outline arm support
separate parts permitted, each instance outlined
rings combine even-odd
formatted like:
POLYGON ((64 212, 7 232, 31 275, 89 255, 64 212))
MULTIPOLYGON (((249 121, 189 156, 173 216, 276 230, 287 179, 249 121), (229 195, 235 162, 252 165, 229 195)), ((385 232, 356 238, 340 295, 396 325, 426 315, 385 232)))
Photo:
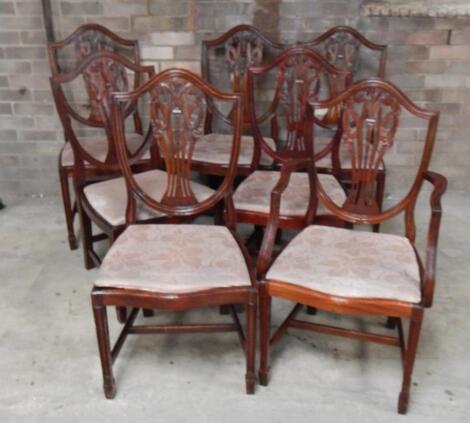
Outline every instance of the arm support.
MULTIPOLYGON (((262 244, 257 263, 257 279, 261 280, 264 276, 271 263, 276 234, 278 229, 280 211, 281 199, 282 194, 288 186, 292 172, 303 169, 307 169, 309 175, 310 187, 311 193, 315 193, 315 169, 312 159, 293 159, 283 164, 280 171, 280 178, 271 193, 270 215, 263 239, 262 244)), ((312 195, 310 200, 306 217, 306 221, 312 221, 315 213, 316 205, 316 195, 312 195)))
POLYGON ((424 175, 424 179, 431 183, 434 187, 430 197, 431 217, 429 224, 427 238, 422 291, 423 304, 426 308, 432 306, 434 291, 437 254, 437 247, 439 234, 439 230, 442 212, 441 201, 441 196, 445 193, 447 186, 447 179, 443 176, 435 172, 427 171, 424 175))

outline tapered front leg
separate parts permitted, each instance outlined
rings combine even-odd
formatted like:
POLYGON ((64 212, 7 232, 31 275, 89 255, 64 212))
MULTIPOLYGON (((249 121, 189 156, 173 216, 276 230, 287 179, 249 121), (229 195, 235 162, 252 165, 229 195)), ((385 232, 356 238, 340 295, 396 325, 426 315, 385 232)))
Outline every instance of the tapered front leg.
POLYGON ((401 414, 406 414, 408 408, 409 396, 412 374, 417 350, 421 329, 423 317, 423 311, 421 310, 411 318, 408 339, 405 356, 404 369, 402 387, 399 398, 398 407, 398 412, 401 414))
POLYGON ((256 340, 256 328, 257 306, 257 297, 255 292, 253 292, 247 304, 246 316, 247 320, 247 331, 245 347, 246 351, 246 390, 247 394, 253 394, 255 389, 255 384, 256 380, 255 369, 256 340))
POLYGON ((105 306, 97 305, 93 305, 93 310, 96 328, 97 338, 101 363, 103 378, 103 386, 105 397, 112 400, 115 397, 116 391, 115 381, 113 376, 111 350, 109 336, 108 322, 106 308, 105 306))
POLYGON ((270 337, 271 315, 271 298, 268 294, 266 285, 262 282, 259 286, 260 319, 260 360, 259 379, 261 385, 267 386, 270 366, 270 337))

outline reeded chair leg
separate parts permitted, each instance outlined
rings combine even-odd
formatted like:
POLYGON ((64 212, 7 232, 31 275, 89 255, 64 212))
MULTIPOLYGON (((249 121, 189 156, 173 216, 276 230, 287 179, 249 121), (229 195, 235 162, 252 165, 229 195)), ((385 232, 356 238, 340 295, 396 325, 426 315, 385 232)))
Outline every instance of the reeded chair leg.
POLYGON ((245 378, 246 382, 246 394, 253 394, 255 389, 255 384, 256 380, 255 369, 256 340, 256 328, 257 306, 257 302, 256 293, 253 292, 247 304, 246 316, 247 322, 247 330, 245 347, 246 351, 246 374, 245 378))
POLYGON ((402 414, 406 414, 408 408, 409 396, 412 375, 418 344, 422 324, 423 316, 423 311, 420 311, 418 315, 411 318, 408 339, 405 356, 404 365, 404 369, 402 387, 399 397, 398 406, 398 413, 402 414))
POLYGON ((91 256, 93 250, 92 227, 91 221, 84 211, 80 210, 80 220, 81 226, 82 242, 84 257, 84 265, 87 270, 94 268, 96 266, 91 256))
POLYGON ((59 178, 61 189, 62 199, 64 208, 68 239, 69 247, 72 251, 78 248, 78 245, 73 226, 74 216, 73 206, 70 195, 70 190, 68 178, 66 171, 63 168, 59 167, 59 178))
POLYGON ((116 392, 116 387, 112 369, 112 360, 107 316, 106 307, 99 305, 93 305, 93 310, 96 328, 97 338, 100 356, 103 378, 103 386, 105 397, 109 399, 114 399, 116 392))
POLYGON ((268 380, 270 365, 269 366, 270 356, 270 337, 271 315, 271 298, 266 291, 266 289, 263 284, 260 284, 259 300, 260 308, 260 359, 259 380, 261 385, 266 386, 268 385, 268 380))

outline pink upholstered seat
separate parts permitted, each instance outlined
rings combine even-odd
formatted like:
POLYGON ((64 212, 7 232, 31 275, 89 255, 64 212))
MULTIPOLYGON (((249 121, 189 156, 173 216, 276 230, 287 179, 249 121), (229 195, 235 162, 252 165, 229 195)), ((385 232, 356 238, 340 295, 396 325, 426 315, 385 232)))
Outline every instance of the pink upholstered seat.
MULTIPOLYGON (((274 171, 255 171, 239 185, 234 195, 234 204, 236 209, 242 211, 251 211, 269 214, 270 210, 270 198, 271 192, 280 178, 280 172, 274 171)), ((281 199, 281 215, 292 216, 301 216, 305 215, 307 209, 310 196, 310 189, 307 173, 292 173, 288 186, 284 192, 281 199)), ((319 174, 318 176, 322 185, 336 204, 342 205, 346 198, 344 191, 338 181, 331 175, 319 174)), ((320 202, 317 210, 317 214, 327 214, 328 212, 320 202)))
MULTIPOLYGON (((208 163, 222 165, 227 165, 229 161, 232 146, 233 136, 229 134, 224 134, 213 133, 202 136, 196 143, 193 154, 193 160, 208 163)), ((252 136, 241 136, 241 143, 240 152, 238 160, 239 165, 247 166, 251 164, 253 156, 254 140, 252 136)), ((266 154, 261 152, 260 164, 268 166, 273 164, 273 159, 266 154)), ((265 142, 275 151, 276 150, 275 141, 270 138, 264 138, 265 142)))
MULTIPOLYGON (((125 214, 127 202, 127 193, 124 178, 120 177, 89 185, 84 188, 84 193, 87 200, 96 212, 108 222, 114 226, 120 225, 125 223, 125 214)), ((154 198, 160 200, 165 192, 167 183, 167 173, 160 170, 152 170, 135 175, 135 179, 144 191, 154 198)), ((192 182, 191 187, 196 198, 201 201, 213 194, 213 190, 196 182, 192 182)), ((139 207, 137 211, 137 220, 140 221, 163 216, 163 214, 156 211, 151 211, 144 207, 139 207)))
POLYGON ((245 260, 236 241, 228 229, 222 226, 204 225, 162 224, 158 225, 131 225, 123 232, 108 252, 99 270, 94 286, 135 289, 163 293, 179 293, 192 292, 214 288, 251 286, 250 278, 245 260))
MULTIPOLYGON (((105 161, 108 149, 108 142, 106 136, 102 136, 88 137, 81 137, 78 139, 83 148, 99 161, 105 161)), ((64 146, 61 153, 61 162, 62 166, 73 166, 74 162, 74 157, 73 150, 70 143, 68 141, 64 146)), ((144 139, 142 135, 135 133, 128 133, 126 140, 130 151, 135 152, 142 144, 144 139)), ((149 150, 143 154, 143 159, 150 158, 149 150)))
POLYGON ((275 261, 267 274, 266 279, 290 283, 326 294, 350 298, 368 298, 394 300, 419 304, 421 297, 420 274, 415 252, 410 242, 406 237, 394 235, 313 225, 305 229, 291 241, 275 261))

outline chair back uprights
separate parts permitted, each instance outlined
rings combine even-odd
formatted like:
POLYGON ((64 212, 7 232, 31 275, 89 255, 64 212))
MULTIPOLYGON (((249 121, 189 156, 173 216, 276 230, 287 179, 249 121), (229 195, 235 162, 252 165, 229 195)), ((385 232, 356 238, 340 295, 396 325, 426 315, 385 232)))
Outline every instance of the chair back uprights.
MULTIPOLYGON (((112 172, 119 169, 115 147, 112 136, 110 117, 110 94, 114 91, 129 91, 128 74, 132 73, 140 75, 134 79, 140 81, 155 74, 153 66, 141 66, 128 61, 125 57, 109 51, 102 51, 88 55, 72 72, 53 75, 50 79, 52 90, 57 108, 65 133, 66 139, 70 141, 74 152, 76 173, 79 185, 85 182, 85 165, 90 164, 104 173, 108 171, 112 172), (79 141, 75 124, 87 127, 104 129, 107 137, 107 153, 103 159, 93 156, 79 141), (88 116, 84 116, 76 109, 72 96, 67 96, 70 87, 81 78, 86 82, 86 90, 93 112, 88 116)), ((142 134, 142 128, 136 102, 128 102, 125 107, 124 115, 126 119, 131 115, 137 118, 139 125, 134 125, 136 133, 142 134)), ((139 159, 149 146, 149 137, 147 136, 141 144, 133 147, 131 154, 133 162, 139 159)))
MULTIPOLYGON (((308 103, 322 98, 328 98, 340 92, 349 84, 350 72, 338 69, 331 65, 318 53, 303 47, 293 47, 283 52, 271 63, 267 65, 249 68, 247 74, 247 97, 250 109, 252 130, 255 140, 255 162, 262 150, 273 158, 277 163, 281 164, 291 159, 308 158, 313 157, 310 137, 304 130, 304 126, 308 103), (260 102, 255 87, 258 79, 273 79, 273 98, 268 100, 267 111, 258 114, 260 102), (276 151, 264 140, 260 123, 268 121, 270 133, 276 144, 276 151)), ((331 148, 331 143, 317 154, 323 157, 331 148)))
POLYGON ((393 84, 381 79, 371 79, 358 82, 335 97, 325 101, 311 102, 313 108, 335 107, 339 105, 342 112, 340 119, 341 142, 351 161, 351 187, 348 192, 347 199, 343 205, 334 204, 320 184, 318 184, 320 199, 333 214, 348 222, 362 224, 375 224, 387 220, 404 211, 406 216, 406 233, 410 241, 414 240, 415 227, 413 214, 415 203, 431 158, 437 127, 439 113, 418 107, 401 91, 393 84), (425 136, 422 145, 422 151, 416 175, 405 195, 385 211, 381 211, 376 199, 375 192, 376 177, 381 162, 386 154, 391 155, 396 147, 396 138, 401 122, 411 121, 423 123, 425 136))
POLYGON ((170 69, 155 76, 137 90, 127 93, 114 93, 112 109, 114 135, 118 149, 118 156, 128 189, 127 223, 135 223, 136 201, 141 202, 145 206, 163 213, 171 217, 188 217, 195 216, 217 205, 222 200, 228 200, 228 215, 233 215, 233 205, 228 197, 231 193, 240 147, 240 137, 243 114, 242 96, 238 93, 226 94, 214 89, 202 79, 186 70, 170 69), (204 132, 204 125, 208 110, 208 101, 227 102, 234 111, 233 118, 234 126, 232 147, 230 161, 222 183, 216 191, 206 199, 198 201, 191 188, 192 155, 196 144, 204 132), (158 148, 167 176, 166 190, 161 198, 152 198, 135 178, 130 168, 131 156, 125 146, 125 128, 124 121, 128 104, 144 102, 150 118, 151 135, 158 148))

